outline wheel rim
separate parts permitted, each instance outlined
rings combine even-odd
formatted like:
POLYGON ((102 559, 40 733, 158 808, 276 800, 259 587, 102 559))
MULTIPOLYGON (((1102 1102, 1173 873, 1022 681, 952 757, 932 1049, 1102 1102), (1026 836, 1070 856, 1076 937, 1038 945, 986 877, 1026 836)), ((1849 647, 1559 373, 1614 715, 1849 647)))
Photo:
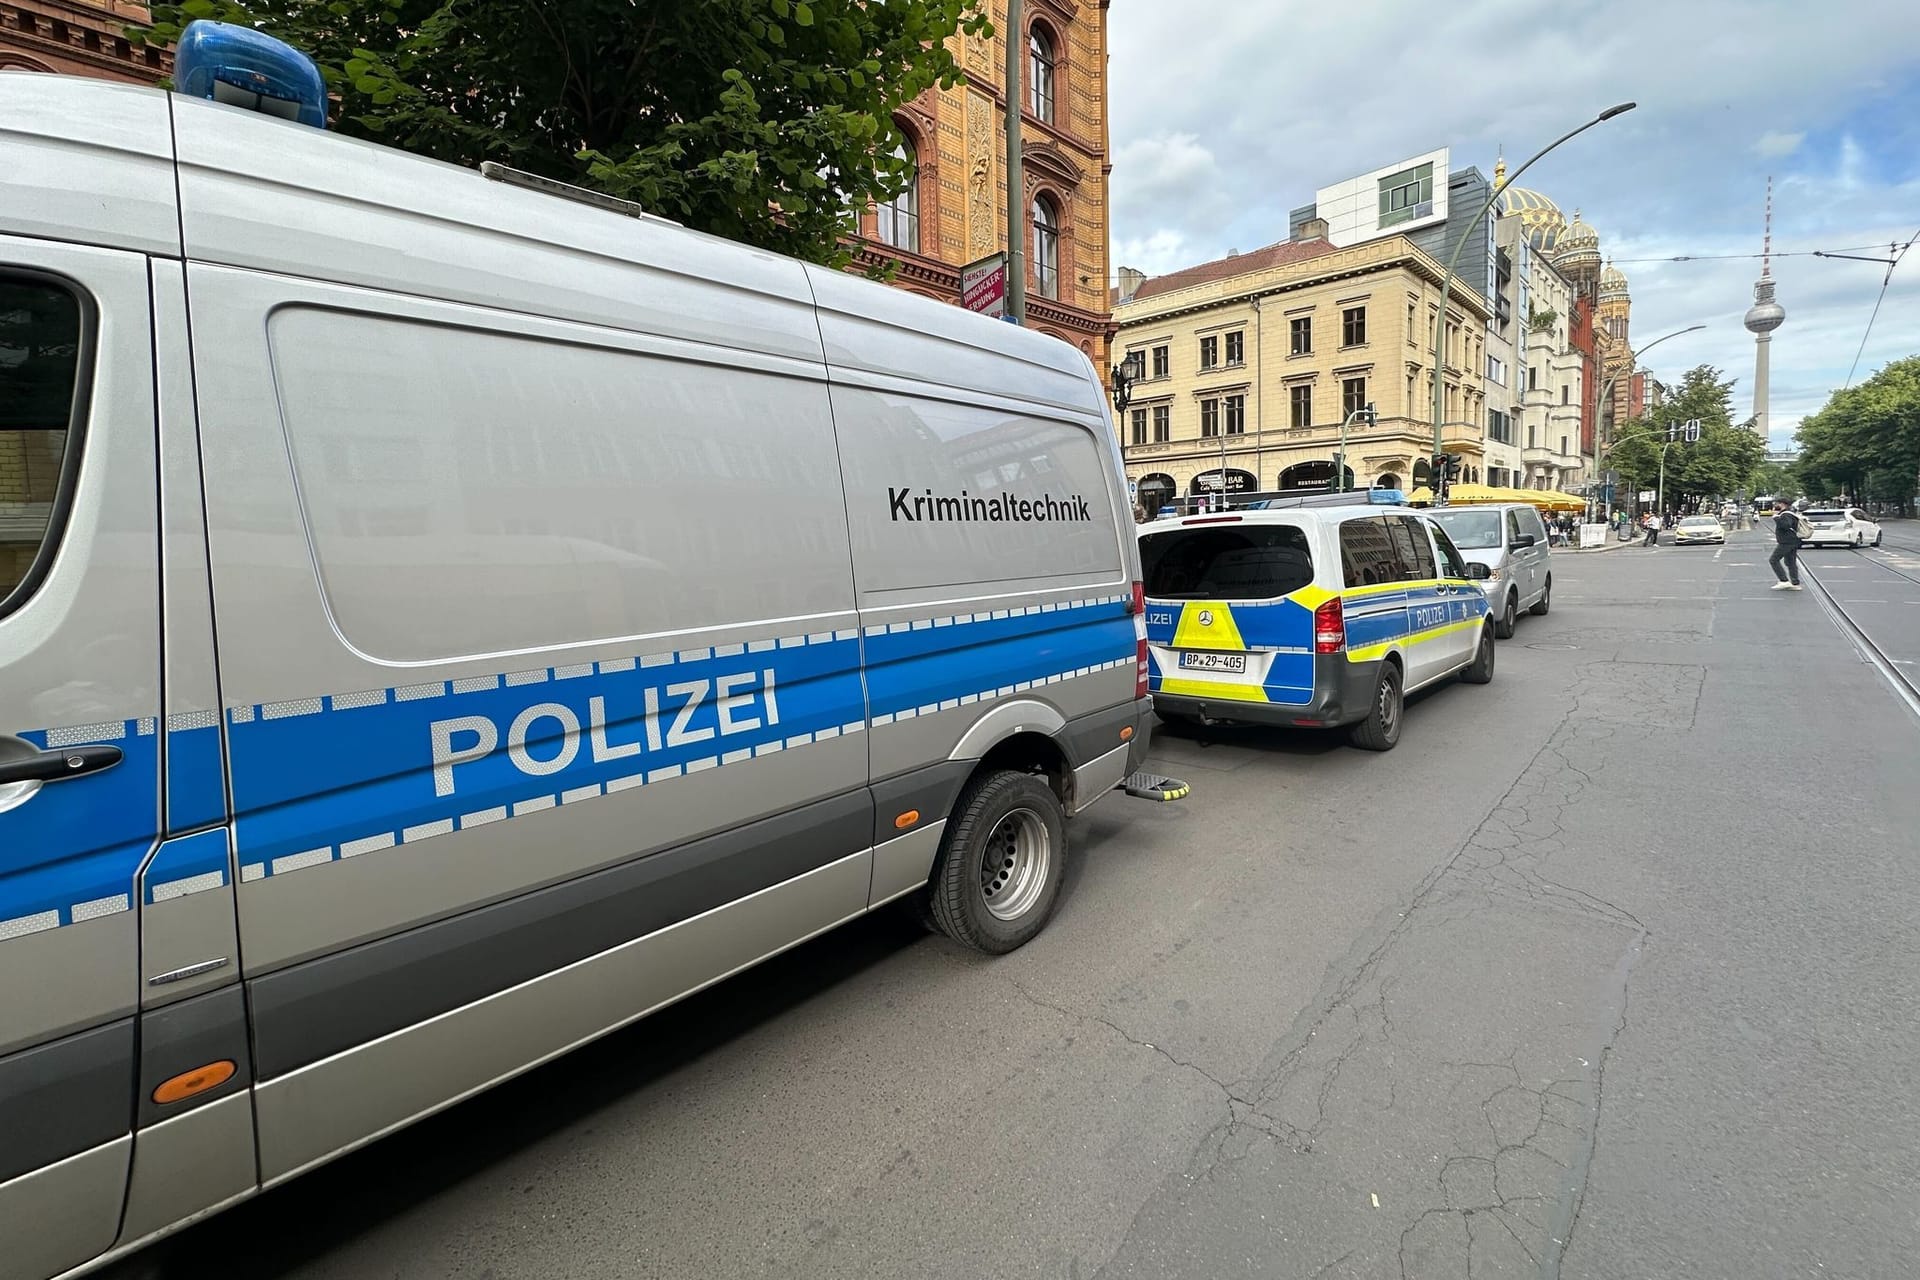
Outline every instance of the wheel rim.
POLYGON ((987 838, 981 873, 981 884, 985 906, 991 915, 1006 922, 1016 920, 1031 910, 1044 891, 1050 869, 1052 852, 1049 828, 1037 812, 1023 807, 1009 812, 996 823, 987 838))
POLYGON ((1383 678, 1379 698, 1378 712, 1381 729, 1386 737, 1391 738, 1396 737, 1400 715, 1399 700, 1397 696, 1397 682, 1391 677, 1383 678))

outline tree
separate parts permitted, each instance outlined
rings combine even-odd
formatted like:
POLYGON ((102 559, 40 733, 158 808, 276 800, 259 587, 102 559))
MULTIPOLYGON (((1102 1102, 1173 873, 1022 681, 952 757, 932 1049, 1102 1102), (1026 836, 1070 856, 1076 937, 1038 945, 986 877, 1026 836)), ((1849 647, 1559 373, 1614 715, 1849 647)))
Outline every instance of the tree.
POLYGON ((314 56, 334 97, 334 128, 465 166, 489 159, 640 202, 645 209, 699 229, 811 261, 844 265, 852 209, 900 194, 912 172, 894 153, 902 139, 892 113, 933 85, 951 87, 962 74, 948 39, 992 32, 978 0, 545 0, 182 0, 154 5, 151 38, 171 40, 195 17, 259 27, 314 56))
POLYGON ((1858 387, 1835 392, 1819 412, 1802 420, 1797 435, 1802 449, 1796 469, 1808 493, 1823 496, 1845 493, 1857 500, 1897 501, 1909 514, 1920 477, 1920 355, 1889 364, 1858 387))
POLYGON ((1732 422, 1732 379, 1722 379, 1718 370, 1708 364, 1690 370, 1654 418, 1635 419, 1621 424, 1615 438, 1619 442, 1608 455, 1607 465, 1620 473, 1625 489, 1651 489, 1657 487, 1664 446, 1666 493, 1669 500, 1729 496, 1752 487, 1765 453, 1765 443, 1754 431, 1732 422), (1702 432, 1697 442, 1667 444, 1667 426, 1699 418, 1702 432))

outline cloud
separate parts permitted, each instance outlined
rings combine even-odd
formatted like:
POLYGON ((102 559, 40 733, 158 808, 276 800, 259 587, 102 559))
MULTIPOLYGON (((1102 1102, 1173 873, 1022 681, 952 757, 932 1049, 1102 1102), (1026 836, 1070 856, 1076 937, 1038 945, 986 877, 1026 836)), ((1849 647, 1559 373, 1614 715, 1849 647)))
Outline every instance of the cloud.
MULTIPOLYGON (((1692 364, 1711 363, 1737 379, 1736 410, 1748 414, 1755 345, 1741 323, 1761 265, 1760 252, 1766 177, 1775 175, 1774 249, 1784 255, 1906 242, 1920 218, 1920 6, 1841 0, 1814 7, 1767 0, 1624 0, 1591 10, 1530 0, 1487 0, 1451 9, 1440 23, 1425 0, 1376 0, 1364 5, 1218 5, 1196 23, 1191 5, 1122 0, 1109 9, 1112 231, 1116 263, 1168 271, 1285 238, 1287 210, 1312 200, 1315 189, 1444 144, 1456 165, 1489 173, 1502 146, 1511 167, 1607 104, 1637 98, 1638 109, 1583 133, 1533 166, 1520 182, 1585 215, 1632 282, 1634 346, 1697 322, 1709 328, 1663 345, 1647 357, 1657 377, 1674 382, 1692 364), (1379 76, 1379 49, 1397 47, 1411 28, 1423 31, 1420 55, 1379 76), (1792 124, 1756 134, 1755 120, 1792 124)), ((1846 380, 1886 269, 1866 262, 1779 255, 1772 268, 1788 318, 1771 345, 1772 428, 1779 443, 1846 380)), ((1853 380, 1857 383, 1890 359, 1920 351, 1920 245, 1894 277, 1853 380)))

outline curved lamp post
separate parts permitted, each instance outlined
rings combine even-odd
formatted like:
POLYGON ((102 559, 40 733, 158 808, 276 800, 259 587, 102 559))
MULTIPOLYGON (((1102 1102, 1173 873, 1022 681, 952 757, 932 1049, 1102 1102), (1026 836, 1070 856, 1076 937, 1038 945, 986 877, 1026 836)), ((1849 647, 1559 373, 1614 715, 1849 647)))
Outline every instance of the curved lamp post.
POLYGON ((1466 244, 1476 230, 1484 228, 1484 219, 1505 188, 1515 182, 1533 164, 1562 144, 1586 130, 1635 108, 1638 103, 1626 102, 1611 107, 1550 143, 1519 166, 1506 181, 1494 186, 1487 200, 1473 220, 1465 226, 1444 268, 1433 350, 1433 372, 1434 382, 1431 419, 1434 425, 1433 454, 1443 453, 1444 348, 1446 340, 1446 309, 1455 266, 1466 244))

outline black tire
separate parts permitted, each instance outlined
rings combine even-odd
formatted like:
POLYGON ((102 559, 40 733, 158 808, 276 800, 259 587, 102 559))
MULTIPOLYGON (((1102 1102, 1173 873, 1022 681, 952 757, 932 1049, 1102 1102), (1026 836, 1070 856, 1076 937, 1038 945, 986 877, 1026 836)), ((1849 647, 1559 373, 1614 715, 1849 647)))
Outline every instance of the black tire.
POLYGON ((1546 616, 1550 613, 1552 586, 1552 578, 1550 573, 1546 580, 1541 599, 1531 606, 1529 612, 1534 616, 1546 616))
POLYGON ((1494 675, 1495 661, 1495 641, 1491 626, 1483 626, 1474 660, 1460 672, 1460 678, 1464 683, 1481 684, 1490 683, 1494 675))
POLYGON ((1044 779, 1016 771, 996 771, 976 778, 963 793, 950 818, 926 895, 928 912, 936 929, 967 947, 988 954, 1005 954, 1025 944, 1041 931, 1056 906, 1063 877, 1066 849, 1064 806, 1044 779))
POLYGON ((1371 706, 1366 717, 1349 728, 1349 741, 1353 746, 1370 751, 1388 751, 1397 744, 1404 712, 1404 695, 1402 675, 1397 665, 1390 661, 1383 661, 1371 706))
POLYGON ((1876 548, 1881 547, 1883 536, 1883 532, 1876 533, 1876 537, 1871 545, 1876 548))
POLYGON ((1510 638, 1515 634, 1518 602, 1517 592, 1508 592, 1503 609, 1495 623, 1495 634, 1502 639, 1510 638))

